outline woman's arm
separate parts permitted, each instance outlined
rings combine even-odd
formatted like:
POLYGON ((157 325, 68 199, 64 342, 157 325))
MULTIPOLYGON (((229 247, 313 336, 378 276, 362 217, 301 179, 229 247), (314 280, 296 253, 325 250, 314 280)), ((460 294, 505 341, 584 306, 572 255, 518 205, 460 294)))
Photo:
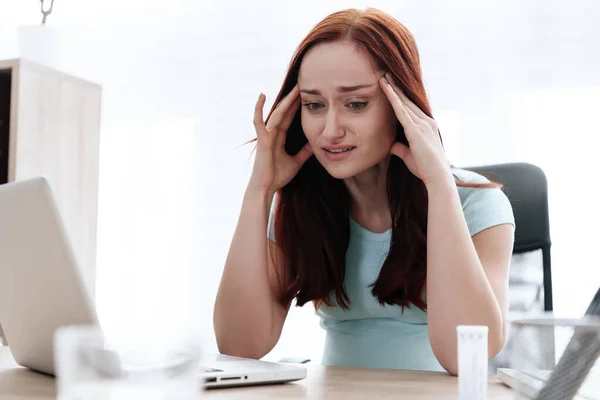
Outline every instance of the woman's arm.
POLYGON ((220 353, 235 356, 258 359, 266 355, 275 345, 279 339, 289 309, 278 301, 279 286, 272 259, 282 259, 278 246, 267 238, 267 228, 269 209, 273 196, 249 189, 245 194, 241 212, 227 258, 216 300, 213 318, 217 343, 220 353))
POLYGON ((494 356, 500 351, 505 341, 506 319, 508 307, 508 274, 513 245, 513 226, 509 224, 495 226, 479 233, 471 238, 462 209, 461 203, 452 172, 442 145, 437 124, 433 118, 418 107, 401 91, 390 75, 386 74, 379 82, 390 102, 399 121, 403 127, 409 146, 401 142, 393 143, 390 153, 401 158, 412 173, 424 182, 429 197, 427 244, 427 298, 429 333, 432 349, 442 366, 450 373, 457 374, 457 342, 456 327, 462 324, 489 326, 489 357, 494 356))
POLYGON ((442 366, 450 373, 456 375, 458 371, 457 360, 457 345, 456 326, 461 325, 484 325, 489 327, 489 337, 488 354, 490 358, 496 355, 503 347, 506 337, 508 302, 508 284, 510 260, 512 253, 514 237, 513 225, 505 224, 491 227, 471 237, 466 223, 457 189, 453 179, 446 180, 427 187, 429 197, 427 259, 427 296, 429 335, 433 351, 442 366))
POLYGON ((279 339, 290 305, 279 303, 281 286, 279 279, 283 274, 277 274, 273 260, 277 260, 277 268, 285 268, 282 252, 278 245, 267 238, 267 227, 270 209, 275 192, 289 183, 312 154, 312 149, 308 143, 292 157, 285 150, 285 135, 300 106, 299 89, 297 84, 277 105, 266 125, 262 113, 266 97, 261 93, 255 107, 254 124, 257 135, 256 155, 252 173, 243 201, 242 209, 226 261, 214 309, 214 327, 219 351, 226 354, 250 358, 261 358, 273 348, 279 339))

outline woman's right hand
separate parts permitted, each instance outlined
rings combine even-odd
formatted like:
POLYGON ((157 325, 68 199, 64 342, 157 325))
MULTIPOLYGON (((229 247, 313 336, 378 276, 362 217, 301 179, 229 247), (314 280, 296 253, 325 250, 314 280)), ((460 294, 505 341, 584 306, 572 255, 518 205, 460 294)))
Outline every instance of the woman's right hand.
POLYGON ((272 194, 290 182, 313 153, 312 149, 308 143, 295 155, 291 156, 286 152, 284 147, 288 130, 294 117, 300 106, 299 88, 297 84, 286 97, 282 99, 275 109, 266 125, 263 116, 263 109, 266 99, 265 95, 261 93, 257 102, 254 115, 254 124, 257 136, 256 155, 253 169, 249 184, 249 188, 267 193, 272 194))

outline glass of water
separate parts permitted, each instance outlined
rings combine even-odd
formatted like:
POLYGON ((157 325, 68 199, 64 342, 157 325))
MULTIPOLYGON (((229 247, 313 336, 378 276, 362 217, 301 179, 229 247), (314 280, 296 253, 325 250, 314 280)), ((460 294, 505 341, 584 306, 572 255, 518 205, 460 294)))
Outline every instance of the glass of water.
POLYGON ((143 336, 137 335, 127 337, 107 334, 96 326, 70 326, 57 329, 54 340, 55 367, 59 400, 115 400, 135 399, 156 400, 184 400, 201 398, 202 385, 199 378, 200 341, 192 335, 177 335, 170 338, 154 338, 150 335, 143 336))

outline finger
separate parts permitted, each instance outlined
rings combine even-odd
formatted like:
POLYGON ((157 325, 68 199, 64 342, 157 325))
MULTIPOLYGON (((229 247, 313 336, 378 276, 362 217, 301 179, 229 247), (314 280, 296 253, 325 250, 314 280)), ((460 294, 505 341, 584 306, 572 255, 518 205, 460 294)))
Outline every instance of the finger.
POLYGON ((394 90, 394 91, 400 98, 402 102, 406 105, 412 118, 416 120, 420 119, 427 120, 429 119, 429 116, 427 115, 407 97, 399 87, 395 83, 395 81, 389 72, 385 74, 386 79, 390 84, 394 90))
POLYGON ((295 85, 293 89, 281 100, 270 117, 267 123, 267 127, 269 130, 277 127, 282 121, 288 110, 298 96, 299 92, 298 85, 295 85))
POLYGON ((385 78, 386 82, 390 85, 395 96, 398 97, 400 101, 403 105, 407 112, 410 116, 413 122, 418 123, 421 119, 414 112, 409 106, 407 102, 407 98, 401 90, 395 83, 393 79, 389 73, 385 73, 385 78))
POLYGON ((287 111, 286 114, 280 124, 276 128, 275 132, 276 138, 278 145, 284 145, 287 138, 287 133, 290 126, 295 116, 300 105, 301 101, 299 95, 294 101, 291 106, 287 111))
POLYGON ((312 148, 309 143, 305 143, 307 144, 294 156, 294 160, 300 165, 302 165, 313 155, 313 151, 312 148))
POLYGON ((266 97, 262 92, 259 97, 255 106, 254 117, 253 121, 257 135, 262 135, 266 134, 266 127, 264 123, 263 112, 264 105, 266 100, 266 97))
POLYGON ((406 156, 410 155, 410 151, 409 147, 400 142, 395 142, 392 146, 390 150, 390 153, 400 158, 404 161, 406 156))
POLYGON ((399 121, 405 128, 411 124, 417 123, 412 118, 409 113, 407 108, 402 102, 392 87, 387 81, 385 77, 381 77, 379 81, 380 85, 386 96, 390 102, 397 117, 399 121))
POLYGON ((296 97, 291 105, 286 112, 279 126, 279 130, 282 131, 287 131, 291 124, 299 108, 301 101, 300 97, 296 97))

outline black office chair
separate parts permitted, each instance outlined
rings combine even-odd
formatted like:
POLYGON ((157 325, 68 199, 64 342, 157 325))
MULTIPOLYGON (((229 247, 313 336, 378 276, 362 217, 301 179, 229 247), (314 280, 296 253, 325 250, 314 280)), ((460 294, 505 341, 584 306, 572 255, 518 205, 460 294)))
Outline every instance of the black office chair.
MULTIPOLYGON (((463 168, 482 175, 503 185, 503 189, 512 206, 516 224, 514 248, 510 269, 509 294, 509 318, 525 314, 532 314, 553 310, 551 268, 548 199, 547 181, 544 172, 538 167, 524 162, 463 168)), ((511 335, 509 330, 506 345, 500 353, 490 361, 490 372, 495 373, 497 368, 510 368, 511 335)), ((539 336, 518 339, 531 341, 531 348, 535 351, 538 342, 553 343, 555 337, 540 337, 540 332, 531 334, 539 336)), ((550 368, 554 368, 554 353, 541 353, 541 347, 539 357, 550 368)), ((543 346, 545 350, 554 346, 543 346)))

